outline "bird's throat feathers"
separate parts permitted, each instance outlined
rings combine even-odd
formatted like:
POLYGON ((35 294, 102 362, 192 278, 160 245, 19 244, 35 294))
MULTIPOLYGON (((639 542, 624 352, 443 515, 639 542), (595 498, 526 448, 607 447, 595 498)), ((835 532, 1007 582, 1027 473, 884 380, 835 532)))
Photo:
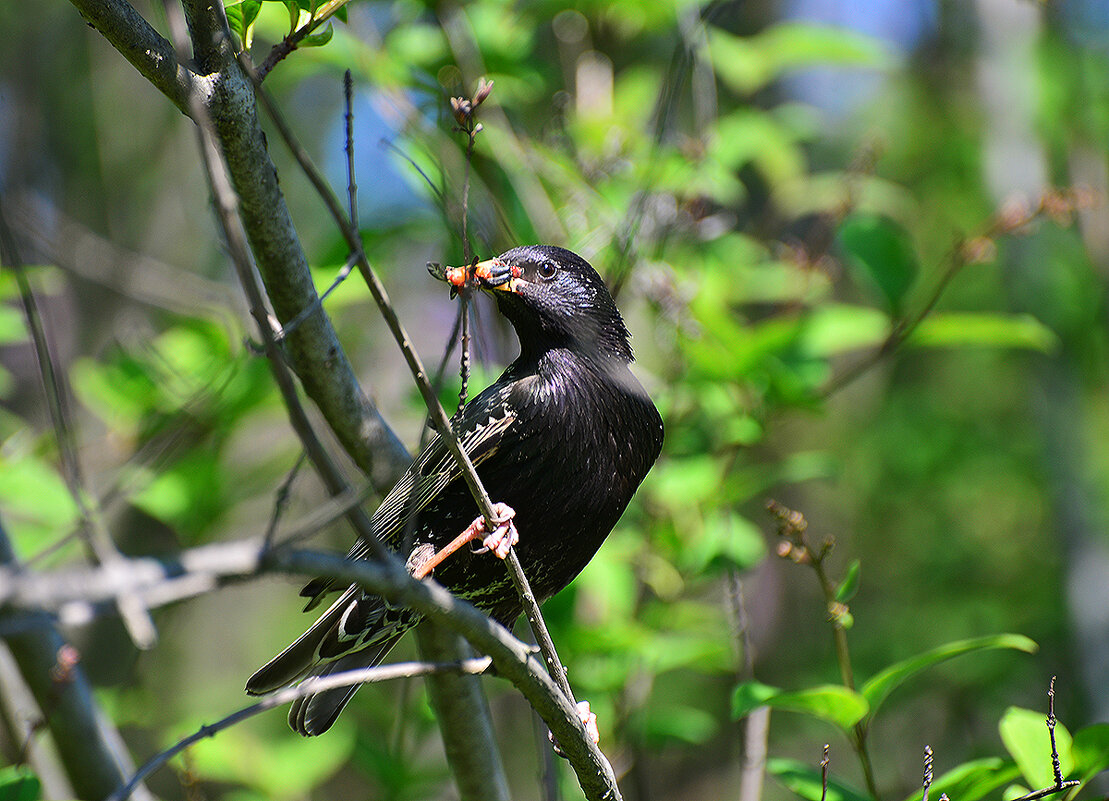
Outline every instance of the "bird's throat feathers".
POLYGON ((607 294, 594 299, 599 302, 598 313, 582 313, 586 310, 592 311, 593 306, 577 307, 572 315, 548 315, 536 316, 532 310, 523 309, 517 298, 498 296, 497 301, 501 311, 514 327, 520 343, 521 353, 517 361, 538 365, 552 350, 569 350, 582 359, 597 362, 598 366, 614 360, 625 365, 634 361, 634 354, 629 341, 630 333, 615 306, 607 294))

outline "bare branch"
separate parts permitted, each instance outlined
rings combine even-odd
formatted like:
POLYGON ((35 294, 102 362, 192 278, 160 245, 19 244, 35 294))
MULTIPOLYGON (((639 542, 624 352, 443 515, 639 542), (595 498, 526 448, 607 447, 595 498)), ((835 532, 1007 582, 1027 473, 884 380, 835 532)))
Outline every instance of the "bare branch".
POLYGON ((491 663, 489 656, 445 663, 419 662, 398 663, 337 673, 324 677, 311 677, 295 687, 286 688, 268 695, 258 702, 238 710, 213 724, 202 726, 197 732, 182 739, 144 764, 123 787, 111 795, 108 801, 123 801, 132 795, 137 785, 189 746, 203 739, 213 737, 221 731, 268 710, 290 703, 298 698, 329 689, 366 683, 377 683, 390 680, 438 674, 479 674, 487 670, 491 663))
MULTIPOLYGON (((53 671, 65 642, 45 616, 39 613, 36 627, 4 638, 46 721, 70 781, 78 797, 95 800, 104 798, 123 784, 133 765, 118 733, 99 711, 92 695, 92 689, 79 664, 68 669, 64 686, 55 682, 53 671)), ((5 532, 0 527, 0 574, 22 575, 5 532)), ((119 565, 111 564, 97 569, 107 572, 114 572, 119 565)), ((144 789, 142 799, 150 798, 144 789)))
MULTIPOLYGON (((121 557, 107 529, 99 510, 85 486, 66 401, 67 397, 63 381, 56 366, 37 303, 13 237, 0 209, 0 263, 9 267, 14 273, 22 301, 46 401, 55 434, 64 479, 68 490, 81 516, 81 532, 91 554, 99 563, 112 563, 121 557)), ((149 649, 157 641, 157 632, 147 610, 133 596, 121 596, 118 601, 120 614, 129 635, 138 649, 149 649)))
POLYGON ((125 0, 71 0, 83 18, 95 29, 152 84, 168 98, 182 113, 188 114, 188 100, 195 78, 194 74, 178 61, 171 44, 163 37, 125 0))
POLYGON ((91 604, 108 601, 125 592, 141 595, 159 591, 167 583, 205 584, 209 589, 269 572, 329 576, 341 582, 357 584, 395 604, 409 607, 429 619, 463 635, 478 651, 491 656, 498 675, 508 680, 521 692, 551 730, 576 773, 587 799, 621 799, 611 765, 587 735, 576 709, 533 656, 533 648, 467 602, 456 597, 433 580, 417 581, 392 560, 387 564, 363 560, 351 561, 339 556, 286 548, 263 552, 263 539, 258 539, 204 546, 181 552, 174 561, 145 558, 128 559, 124 566, 77 569, 46 575, 0 569, 0 606, 54 612, 73 602, 91 604))
MULTIPOLYGON (((428 676, 427 687, 430 700, 441 729, 448 763, 462 801, 507 801, 511 798, 501 758, 496 745, 488 703, 476 676, 459 673, 438 672, 428 676)), ((467 641, 456 633, 426 620, 416 629, 421 655, 427 662, 438 663, 453 661, 470 651, 467 641)))

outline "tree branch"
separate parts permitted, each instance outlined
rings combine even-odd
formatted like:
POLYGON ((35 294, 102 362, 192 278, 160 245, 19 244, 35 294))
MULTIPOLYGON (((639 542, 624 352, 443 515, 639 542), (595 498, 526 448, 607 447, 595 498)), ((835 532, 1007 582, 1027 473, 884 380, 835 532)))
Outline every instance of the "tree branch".
POLYGON ((243 708, 210 725, 204 725, 196 732, 184 738, 148 761, 131 777, 130 781, 111 796, 107 801, 123 801, 131 796, 138 784, 192 744, 206 738, 213 737, 221 731, 268 710, 290 703, 299 698, 328 689, 366 683, 375 683, 402 678, 438 675, 474 675, 486 671, 491 663, 489 656, 449 662, 411 662, 377 666, 306 679, 301 684, 271 693, 258 702, 243 708))
MULTIPOLYGON (((507 801, 511 798, 502 762, 495 743, 488 703, 477 676, 472 674, 440 672, 428 675, 427 687, 431 703, 442 732, 445 752, 461 801, 507 801)), ((467 642, 458 634, 426 620, 416 630, 421 656, 427 662, 439 663, 455 661, 470 650, 467 642)))
MULTIPOLYGON (((63 682, 56 671, 60 651, 66 644, 47 617, 39 612, 36 626, 4 638, 45 719, 67 774, 78 797, 98 801, 123 785, 126 777, 134 768, 118 734, 98 710, 89 682, 79 664, 68 666, 63 682)), ((13 576, 22 575, 5 531, 0 526, 0 571, 13 576)), ((113 563, 100 569, 107 573, 117 570, 120 565, 113 563)), ((151 796, 143 789, 141 799, 151 796)), ((124 593, 117 597, 134 597, 124 593)))
POLYGON ((57 611, 72 603, 95 604, 109 602, 123 592, 141 597, 163 591, 166 583, 206 584, 210 588, 271 572, 330 576, 341 582, 357 583, 397 605, 407 606, 429 619, 466 637, 477 650, 492 657, 497 675, 507 679, 520 691, 552 731, 575 772, 587 798, 593 801, 621 798, 610 764, 586 733, 574 707, 534 657, 532 647, 512 636, 504 627, 430 579, 418 582, 392 561, 386 564, 286 548, 264 552, 262 538, 207 546, 182 551, 176 559, 133 558, 121 566, 67 570, 48 575, 24 573, 0 568, 0 606, 29 610, 57 611))
POLYGON ((163 37, 125 0, 70 0, 86 22, 95 29, 156 88, 164 94, 183 113, 188 114, 188 100, 195 78, 194 74, 178 61, 171 43, 163 37))
MULTIPOLYGON (((167 95, 183 110, 187 110, 190 87, 199 93, 210 115, 239 201, 241 220, 277 319, 284 324, 316 301, 316 291, 286 203, 258 120, 250 84, 225 42, 230 41, 221 5, 198 2, 191 4, 195 28, 207 38, 193 45, 212 70, 204 77, 194 76, 167 95)), ((409 461, 408 454, 359 385, 327 315, 321 311, 309 316, 287 340, 287 352, 294 371, 352 459, 364 471, 379 492, 385 493, 409 461)), ((130 6, 120 0, 71 0, 80 12, 146 76, 157 64, 179 63, 169 42, 155 32, 130 6)), ((164 69, 150 80, 166 92, 164 69)))

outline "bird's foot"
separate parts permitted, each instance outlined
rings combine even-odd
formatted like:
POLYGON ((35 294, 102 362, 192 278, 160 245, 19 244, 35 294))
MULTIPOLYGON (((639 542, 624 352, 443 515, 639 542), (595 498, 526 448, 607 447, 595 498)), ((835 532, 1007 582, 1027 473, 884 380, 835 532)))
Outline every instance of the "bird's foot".
POLYGON ((482 540, 483 546, 474 553, 482 553, 490 550, 499 558, 506 559, 509 549, 519 542, 519 536, 513 522, 515 511, 505 503, 497 503, 493 507, 495 525, 491 533, 486 534, 487 528, 484 517, 479 516, 457 537, 450 543, 439 551, 429 555, 417 549, 409 559, 408 569, 416 579, 422 579, 431 574, 433 570, 447 558, 465 544, 478 539, 482 540))
MULTIPOLYGON (((586 733, 589 738, 595 745, 599 744, 599 732, 597 719, 597 715, 591 711, 589 702, 585 700, 576 703, 577 714, 585 729, 586 733)), ((548 732, 548 737, 552 745, 554 750, 559 756, 566 757, 564 753, 552 732, 548 732)))
MULTIPOLYGON (((498 503, 493 506, 495 528, 482 540, 483 547, 473 552, 482 553, 490 551, 498 558, 503 560, 507 557, 509 550, 519 542, 519 535, 513 522, 515 511, 505 503, 498 503)), ((467 530, 474 529, 474 539, 486 530, 486 523, 484 517, 478 517, 467 530)))

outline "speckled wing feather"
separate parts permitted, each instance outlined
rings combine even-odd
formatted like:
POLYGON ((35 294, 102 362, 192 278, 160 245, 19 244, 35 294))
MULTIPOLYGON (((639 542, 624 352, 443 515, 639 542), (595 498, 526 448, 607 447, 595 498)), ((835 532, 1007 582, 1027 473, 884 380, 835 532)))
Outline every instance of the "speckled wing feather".
MULTIPOLYGON (((425 448, 379 506, 372 519, 372 527, 382 543, 394 550, 399 550, 403 544, 408 523, 432 502, 453 481, 461 477, 461 471, 441 438, 437 435, 425 448)), ((474 401, 474 406, 484 410, 493 407, 500 416, 486 415, 483 423, 473 424, 461 434, 461 443, 476 468, 495 454, 505 434, 516 420, 515 414, 503 407, 498 409, 489 402, 477 404, 480 397, 474 401)), ((300 591, 302 596, 310 598, 304 611, 314 609, 327 593, 338 588, 333 580, 321 577, 310 582, 300 591)), ((362 559, 371 556, 369 546, 360 539, 347 555, 351 559, 362 559)), ((464 424, 478 417, 467 414, 461 419, 464 424)))
MULTIPOLYGON (((407 630, 420 621, 418 616, 406 609, 391 606, 382 599, 351 585, 306 632, 256 672, 247 683, 247 691, 253 694, 264 693, 311 675, 325 675, 334 671, 340 663, 350 668, 376 665, 407 630)), ((375 512, 371 523, 384 545, 396 549, 402 546, 407 525, 453 481, 460 478, 461 473, 440 437, 431 441, 375 512)), ((456 425, 461 431, 461 442, 476 467, 493 456, 516 419, 496 384, 475 398, 456 425)), ((343 689, 305 698, 290 713, 290 724, 305 735, 328 727, 353 692, 343 689)), ((330 590, 340 589, 332 579, 322 578, 311 581, 300 594, 311 597, 307 609, 314 608, 330 590)), ((349 553, 352 560, 370 556, 368 545, 359 541, 349 553)))

